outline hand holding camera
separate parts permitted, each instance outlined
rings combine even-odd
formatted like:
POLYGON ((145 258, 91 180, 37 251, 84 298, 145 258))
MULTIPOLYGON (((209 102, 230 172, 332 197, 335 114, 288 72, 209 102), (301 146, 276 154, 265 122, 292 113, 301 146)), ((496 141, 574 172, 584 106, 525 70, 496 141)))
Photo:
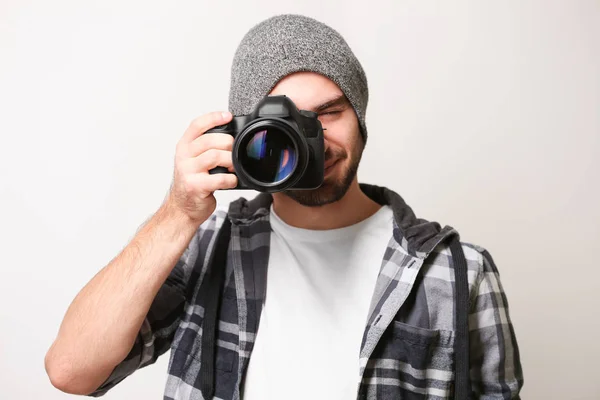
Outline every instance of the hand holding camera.
POLYGON ((213 194, 215 190, 235 188, 238 182, 235 174, 209 174, 209 170, 219 166, 231 171, 233 170, 232 157, 231 152, 234 140, 232 136, 227 134, 217 134, 205 135, 206 131, 216 126, 225 124, 231 121, 232 115, 227 112, 213 112, 193 120, 176 146, 174 177, 167 203, 178 211, 182 212, 192 220, 202 224, 214 211, 216 207, 216 201, 213 194))
POLYGON ((192 122, 179 142, 176 150, 174 179, 169 198, 169 203, 195 221, 203 222, 215 210, 216 204, 213 192, 220 189, 252 189, 263 192, 276 192, 289 189, 302 190, 316 189, 322 184, 324 175, 324 144, 323 129, 316 113, 297 109, 294 103, 285 96, 267 96, 261 100, 251 114, 233 117, 228 113, 210 113, 198 118, 192 122))
MULTIPOLYGON (((316 113, 304 110, 298 110, 294 103, 287 96, 267 96, 262 99, 250 114, 234 117, 230 123, 211 129, 206 133, 230 135, 235 138, 232 148, 232 159, 233 169, 238 178, 236 189, 252 189, 263 192, 277 192, 289 189, 300 190, 315 189, 322 185, 324 176, 324 144, 323 129, 316 113)), ((227 174, 228 163, 210 171, 211 174, 227 174)))

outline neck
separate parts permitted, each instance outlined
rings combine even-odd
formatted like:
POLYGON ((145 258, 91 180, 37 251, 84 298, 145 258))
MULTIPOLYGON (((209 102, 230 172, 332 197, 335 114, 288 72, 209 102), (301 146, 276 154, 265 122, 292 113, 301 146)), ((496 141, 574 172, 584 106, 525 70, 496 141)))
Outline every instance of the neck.
POLYGON ((273 193, 273 207, 276 214, 287 224, 296 227, 305 229, 318 230, 336 229, 352 225, 361 221, 373 215, 381 206, 364 194, 360 188, 356 176, 344 197, 337 202, 321 206, 314 207, 304 206, 282 193, 273 193))

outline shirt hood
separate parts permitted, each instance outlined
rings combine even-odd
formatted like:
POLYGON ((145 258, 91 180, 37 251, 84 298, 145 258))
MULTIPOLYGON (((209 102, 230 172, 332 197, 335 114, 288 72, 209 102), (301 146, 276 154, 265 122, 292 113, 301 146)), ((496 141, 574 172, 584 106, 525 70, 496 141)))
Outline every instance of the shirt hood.
MULTIPOLYGON (((453 227, 447 225, 443 228, 438 222, 430 221, 417 217, 412 209, 399 194, 385 187, 361 183, 360 188, 368 197, 379 204, 391 206, 394 216, 394 238, 401 247, 410 255, 424 260, 434 248, 440 243, 453 235, 459 235, 453 227)), ((270 207, 272 203, 272 195, 268 193, 259 193, 255 198, 248 200, 243 197, 231 203, 229 209, 229 217, 234 224, 247 224, 259 218, 268 218, 270 207)))

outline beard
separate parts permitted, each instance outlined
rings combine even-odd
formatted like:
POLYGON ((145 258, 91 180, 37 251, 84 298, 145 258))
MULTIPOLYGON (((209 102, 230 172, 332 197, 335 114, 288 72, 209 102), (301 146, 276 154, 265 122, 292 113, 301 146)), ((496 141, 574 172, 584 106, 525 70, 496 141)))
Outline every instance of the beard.
POLYGON ((325 154, 325 163, 331 159, 337 159, 339 164, 349 158, 350 163, 341 174, 341 177, 332 176, 325 179, 320 187, 316 189, 306 190, 289 190, 282 192, 303 206, 314 207, 322 206, 336 202, 343 198, 356 176, 358 168, 362 155, 364 145, 361 137, 358 135, 352 146, 350 157, 344 149, 334 150, 328 148, 325 154))

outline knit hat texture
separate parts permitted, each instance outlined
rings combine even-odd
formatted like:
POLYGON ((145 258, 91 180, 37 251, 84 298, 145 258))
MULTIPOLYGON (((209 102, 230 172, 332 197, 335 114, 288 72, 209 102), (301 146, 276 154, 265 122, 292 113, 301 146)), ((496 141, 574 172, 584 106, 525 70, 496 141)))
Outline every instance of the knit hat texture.
POLYGON ((231 82, 229 96, 229 109, 235 115, 242 115, 250 113, 261 99, 268 94, 281 79, 294 72, 307 71, 318 73, 328 78, 338 85, 353 107, 359 122, 361 133, 366 143, 367 133, 365 119, 368 97, 367 79, 363 68, 342 36, 332 28, 312 18, 293 14, 286 14, 272 17, 252 27, 241 41, 235 53, 231 70, 231 82))

